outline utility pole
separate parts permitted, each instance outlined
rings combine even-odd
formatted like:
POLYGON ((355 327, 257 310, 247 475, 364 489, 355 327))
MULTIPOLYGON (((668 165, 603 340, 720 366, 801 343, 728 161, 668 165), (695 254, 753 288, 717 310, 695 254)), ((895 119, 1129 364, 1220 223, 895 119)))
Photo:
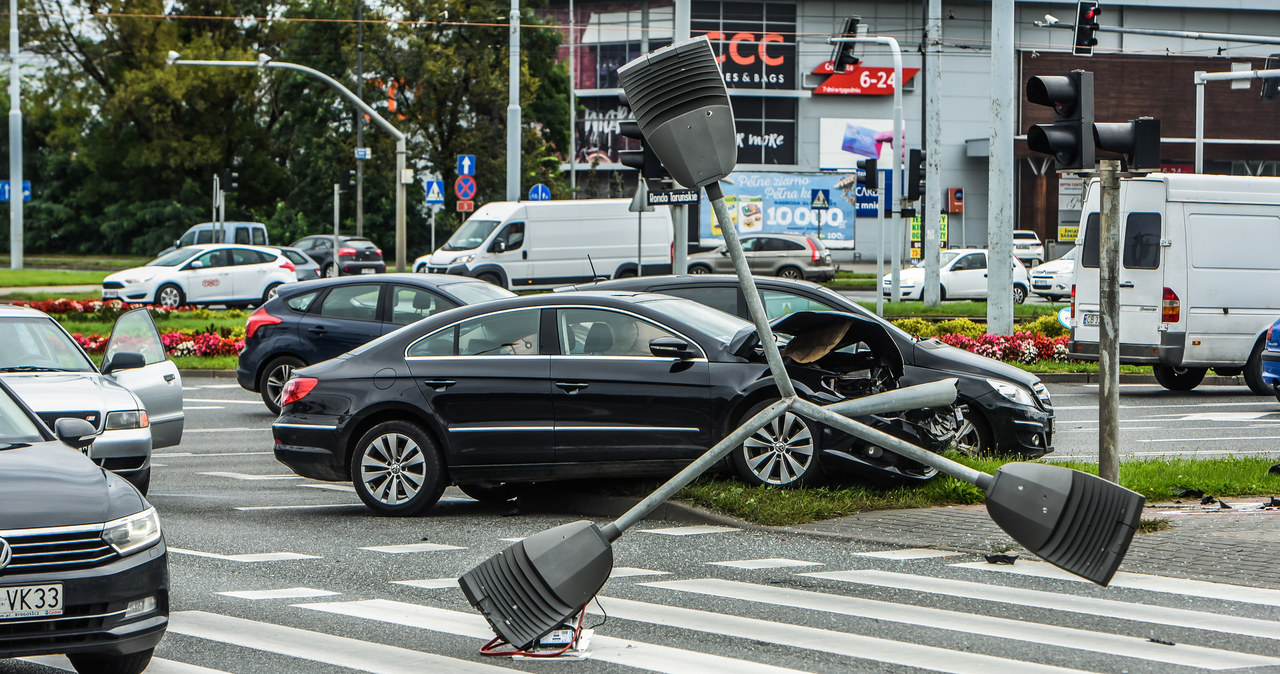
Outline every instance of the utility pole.
POLYGON ((1100 243, 1099 250, 1100 306, 1099 375, 1100 380, 1099 423, 1099 477, 1118 484, 1119 408, 1118 392, 1119 347, 1120 187, 1120 166, 1117 160, 1099 161, 1101 193, 1100 243))
POLYGON ((925 111, 924 146, 927 150, 925 170, 926 177, 921 216, 923 233, 921 253, 925 276, 922 298, 926 306, 935 307, 940 305, 940 233, 941 187, 940 175, 941 163, 941 24, 941 0, 928 0, 928 12, 924 37, 925 61, 925 111))
POLYGON ((507 156, 506 187, 506 200, 512 202, 520 201, 521 143, 521 109, 519 96, 520 86, 520 19, 519 0, 511 0, 509 19, 509 103, 507 109, 507 137, 506 152, 507 156))
MULTIPOLYGON (((357 14, 357 96, 363 100, 363 8, 363 0, 357 0, 356 4, 357 14)), ((363 173, 364 159, 363 154, 358 152, 356 159, 356 193, 355 197, 356 217, 356 230, 357 236, 363 236, 363 173)), ((355 111, 356 143, 356 148, 363 148, 363 112, 358 109, 355 111)), ((395 177, 399 180, 400 176, 395 177)))
POLYGON ((24 262, 23 235, 23 210, 24 202, 22 162, 23 153, 22 138, 22 117, 20 105, 21 88, 19 58, 18 10, 17 0, 10 0, 10 87, 9 91, 11 104, 9 117, 10 159, 10 247, 11 269, 18 270, 23 269, 24 262))
POLYGON ((577 111, 576 94, 575 43, 576 35, 574 1, 569 0, 568 41, 569 52, 568 57, 569 79, 570 136, 569 141, 570 187, 570 198, 575 200, 577 196, 576 179, 576 133, 577 111))
POLYGON ((1012 169, 1015 163, 1013 129, 1017 122, 1014 103, 1017 85, 1014 58, 1014 0, 994 0, 992 7, 991 124, 989 167, 987 266, 988 280, 987 320, 989 334, 1012 335, 1013 324, 1012 283, 1013 180, 1012 169))

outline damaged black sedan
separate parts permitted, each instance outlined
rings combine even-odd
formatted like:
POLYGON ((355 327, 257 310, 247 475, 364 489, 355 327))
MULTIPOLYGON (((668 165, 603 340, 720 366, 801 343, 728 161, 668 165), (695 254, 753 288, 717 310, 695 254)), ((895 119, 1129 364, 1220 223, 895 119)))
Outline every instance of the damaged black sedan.
MULTIPOLYGON (((526 484, 583 478, 665 476, 677 471, 779 396, 751 323, 693 301, 647 293, 589 292, 527 296, 452 309, 402 328, 332 360, 296 371, 282 394, 280 416, 273 425, 276 458, 303 477, 351 483, 368 508, 381 515, 415 515, 433 506, 451 483, 482 501, 504 500, 526 484)), ((904 368, 901 355, 881 325, 849 314, 802 312, 779 319, 774 326, 798 394, 819 405, 896 389, 904 368)), ((871 480, 917 481, 931 478, 936 471, 799 416, 787 413, 731 453, 732 468, 746 483, 791 486, 814 484, 826 473, 846 472, 871 480)), ((959 422, 952 407, 858 419, 933 452, 943 450, 952 442, 959 422)))

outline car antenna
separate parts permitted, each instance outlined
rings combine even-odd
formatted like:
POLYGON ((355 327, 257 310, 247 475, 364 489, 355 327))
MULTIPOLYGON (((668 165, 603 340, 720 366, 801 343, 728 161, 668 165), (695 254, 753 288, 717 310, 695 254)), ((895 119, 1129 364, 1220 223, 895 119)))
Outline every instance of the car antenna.
POLYGON ((592 271, 592 282, 598 282, 604 280, 596 271, 591 257, 588 253, 586 256, 592 271))

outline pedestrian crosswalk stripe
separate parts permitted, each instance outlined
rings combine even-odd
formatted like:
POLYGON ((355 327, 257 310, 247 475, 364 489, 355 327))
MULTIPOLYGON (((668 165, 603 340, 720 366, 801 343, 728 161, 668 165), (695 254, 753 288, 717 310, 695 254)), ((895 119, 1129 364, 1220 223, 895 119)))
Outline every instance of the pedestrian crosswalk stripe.
POLYGON ((464 550, 467 548, 463 547, 442 544, 430 543, 416 543, 412 544, 363 547, 359 549, 370 551, 392 554, 404 554, 420 552, 429 552, 459 550, 464 550))
POLYGON ((446 672, 461 674, 485 674, 510 673, 507 669, 492 665, 296 628, 198 611, 184 611, 171 614, 168 631, 188 636, 366 672, 381 674, 421 674, 425 672, 446 672))
POLYGON ((857 555, 884 559, 905 560, 925 559, 929 558, 961 556, 963 553, 951 551, 921 548, 910 548, 904 549, 853 553, 857 555))
POLYGON ((459 588, 457 578, 438 578, 436 579, 390 581, 395 584, 426 589, 459 588))
MULTIPOLYGON (((728 671, 737 674, 773 674, 796 673, 794 670, 732 658, 626 639, 603 636, 597 630, 590 643, 591 659, 647 670, 672 674, 723 674, 728 671)), ((367 600, 348 602, 325 602, 294 605, 303 608, 485 640, 492 638, 493 631, 483 617, 474 613, 466 613, 413 604, 383 600, 367 600)))
MULTIPOLYGON (((228 674, 222 670, 217 670, 166 659, 153 657, 145 671, 149 674, 228 674)), ((48 667, 71 672, 75 671, 69 660, 64 656, 60 655, 52 655, 48 656, 34 656, 19 658, 21 660, 48 667)))
POLYGON ((927 607, 827 594, 819 592, 715 579, 646 582, 645 586, 718 597, 735 599, 905 624, 1088 651, 1096 653, 1205 669, 1222 669, 1280 665, 1280 658, 1238 653, 1218 649, 1180 644, 1175 647, 1150 642, 1145 635, 1141 637, 1126 636, 927 607))
POLYGON ((739 531, 739 529, 732 527, 709 525, 701 525, 697 526, 692 526, 661 528, 657 529, 643 529, 638 531, 646 533, 676 536, 698 535, 727 532, 739 531))
POLYGON ((216 594, 242 599, 253 600, 280 599, 299 599, 332 596, 342 594, 337 592, 301 587, 268 590, 234 591, 220 592, 216 594))
POLYGON ((766 559, 756 559, 729 561, 708 562, 705 564, 745 569, 769 569, 808 566, 822 566, 822 563, 787 559, 771 558, 766 559))
POLYGON ((638 576, 659 575, 670 575, 670 572, 631 567, 614 567, 610 574, 610 578, 618 578, 638 576))
POLYGON ((1128 603, 1122 601, 961 581, 871 570, 801 573, 802 576, 928 593, 1083 614, 1137 621, 1190 629, 1248 635, 1261 638, 1280 639, 1280 622, 1211 613, 1201 610, 1191 610, 1128 603))
MULTIPOLYGON (((1215 599, 1280 607, 1280 590, 1236 585, 1125 572, 1117 572, 1110 582, 1109 586, 1215 599)), ((950 566, 980 569, 1036 577, 1077 581, 1084 583, 1088 581, 1043 562, 1019 562, 1015 565, 992 565, 980 562, 972 563, 958 563, 950 566)))
POLYGON ((168 551, 177 554, 209 558, 242 563, 251 563, 277 561, 286 561, 306 559, 320 559, 321 557, 290 552, 255 553, 239 554, 221 554, 171 547, 168 551))
MULTIPOLYGON (((988 674, 994 671, 1012 671, 1022 673, 1045 672, 1072 672, 1076 670, 992 656, 830 630, 782 623, 608 597, 599 597, 599 606, 611 618, 656 624, 752 641, 813 650, 854 658, 946 672, 988 674)), ((588 610, 598 614, 592 603, 588 610)))
POLYGON ((200 472, 199 475, 216 477, 220 477, 246 481, 285 480, 298 480, 303 479, 295 474, 271 474, 267 475, 259 474, 249 474, 234 472, 200 472))

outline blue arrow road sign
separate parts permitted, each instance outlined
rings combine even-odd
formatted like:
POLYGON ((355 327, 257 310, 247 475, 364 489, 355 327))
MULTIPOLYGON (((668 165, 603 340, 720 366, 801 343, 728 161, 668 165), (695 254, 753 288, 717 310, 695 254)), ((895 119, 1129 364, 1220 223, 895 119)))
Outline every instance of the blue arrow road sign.
POLYGON ((536 184, 530 188, 529 199, 533 201, 546 201, 551 199, 551 194, 549 188, 544 184, 536 184))
MULTIPOLYGON (((10 201, 11 195, 11 182, 6 180, 0 183, 0 202, 5 202, 10 201)), ((23 198, 24 202, 31 200, 31 189, 30 182, 24 180, 22 184, 23 198)))
POLYGON ((475 155, 457 155, 457 169, 456 174, 460 176, 465 175, 471 176, 475 175, 475 155))
POLYGON ((427 181, 425 202, 429 204, 440 204, 444 203, 444 183, 440 180, 427 181))

